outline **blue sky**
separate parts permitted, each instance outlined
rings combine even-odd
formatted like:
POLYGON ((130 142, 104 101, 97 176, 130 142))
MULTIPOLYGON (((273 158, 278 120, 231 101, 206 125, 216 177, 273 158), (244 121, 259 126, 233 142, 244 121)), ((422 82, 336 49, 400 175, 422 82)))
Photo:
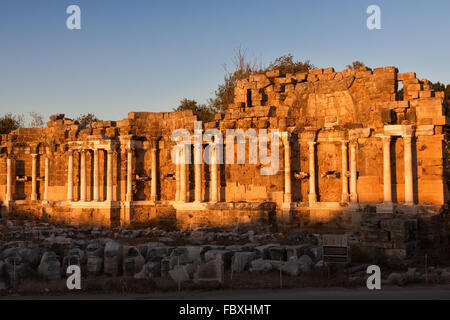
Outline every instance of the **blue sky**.
POLYGON ((304 0, 288 1, 242 0, 214 1, 193 0, 187 1, 113 0, 0 0, 0 114, 8 112, 18 113, 39 112, 46 116, 56 113, 64 113, 71 118, 83 113, 93 112, 106 121, 126 118, 129 111, 170 111, 185 97, 204 102, 211 96, 224 75, 223 64, 231 65, 236 47, 246 48, 249 57, 256 57, 266 63, 281 55, 290 53, 300 60, 308 59, 318 67, 332 66, 339 70, 355 60, 360 60, 372 67, 397 65, 401 72, 416 71, 419 77, 450 83, 450 56, 449 26, 450 0, 419 1, 415 0, 378 1, 374 0, 316 1, 304 0), (82 30, 71 31, 66 28, 66 8, 73 4, 80 5, 82 17, 82 30), (367 6, 378 4, 382 11, 382 30, 371 31, 366 28, 367 6))

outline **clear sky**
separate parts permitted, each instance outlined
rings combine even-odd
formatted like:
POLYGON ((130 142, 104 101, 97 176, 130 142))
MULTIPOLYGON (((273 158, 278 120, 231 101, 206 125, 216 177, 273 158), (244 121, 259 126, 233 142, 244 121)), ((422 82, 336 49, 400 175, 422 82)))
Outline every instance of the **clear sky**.
POLYGON ((256 57, 266 63, 279 56, 290 53, 300 60, 308 59, 318 67, 334 66, 339 71, 354 60, 361 60, 371 67, 396 66, 403 72, 416 71, 419 77, 450 84, 450 18, 450 1, 446 0, 369 0, 297 0, 293 1, 237 0, 218 1, 212 0, 157 1, 149 0, 0 0, 0 114, 8 112, 18 113, 39 112, 46 116, 56 113, 64 113, 71 118, 83 113, 93 112, 106 121, 126 118, 129 111, 171 111, 183 97, 205 102, 211 96, 224 75, 223 64, 231 65, 236 47, 247 48, 248 57, 256 57), (366 8, 374 3, 382 9, 382 30, 368 30, 366 26, 366 8), (82 30, 68 30, 66 26, 66 8, 73 3, 81 7, 82 30))

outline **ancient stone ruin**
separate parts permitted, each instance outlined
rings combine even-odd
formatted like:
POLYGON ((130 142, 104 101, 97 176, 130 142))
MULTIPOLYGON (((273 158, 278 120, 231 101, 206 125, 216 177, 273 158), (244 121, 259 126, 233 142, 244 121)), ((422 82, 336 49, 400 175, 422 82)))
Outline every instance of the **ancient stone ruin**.
MULTIPOLYGON (((333 68, 312 70, 308 73, 282 74, 277 71, 254 75, 237 83, 234 102, 225 114, 216 116, 215 121, 203 124, 202 130, 217 129, 226 137, 226 129, 267 129, 280 131, 279 166, 275 175, 261 175, 262 163, 225 164, 217 163, 217 155, 213 154, 211 163, 177 164, 170 159, 177 142, 170 138, 175 129, 185 129, 193 134, 197 119, 190 111, 165 113, 130 113, 127 119, 94 123, 92 128, 85 128, 61 114, 51 117, 46 129, 20 129, 0 137, 0 199, 2 203, 2 215, 32 216, 75 225, 91 224, 111 227, 136 223, 171 223, 182 229, 193 229, 200 226, 232 226, 249 223, 304 227, 316 223, 334 222, 344 230, 351 229, 360 231, 362 244, 380 247, 395 255, 407 255, 409 248, 416 248, 418 239, 427 239, 431 247, 447 229, 448 177, 449 170, 447 158, 449 106, 443 93, 433 91, 431 81, 417 79, 415 73, 399 73, 395 66, 375 69, 345 70, 337 73, 333 68), (404 99, 399 101, 398 94, 400 82, 404 89, 404 99)), ((177 156, 188 153, 195 158, 216 141, 195 144, 193 139, 177 156)), ((231 143, 234 149, 240 141, 226 139, 222 151, 231 143)), ((243 146, 249 155, 251 140, 243 146)))

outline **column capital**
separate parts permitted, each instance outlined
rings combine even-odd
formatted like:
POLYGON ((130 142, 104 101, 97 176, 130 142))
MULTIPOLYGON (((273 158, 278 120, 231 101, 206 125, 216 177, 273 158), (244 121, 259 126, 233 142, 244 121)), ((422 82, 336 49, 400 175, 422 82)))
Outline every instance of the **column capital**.
POLYGON ((157 149, 159 145, 159 142, 160 138, 152 138, 150 141, 150 148, 155 149, 157 149))
MULTIPOLYGON (((135 152, 136 148, 133 146, 127 146, 125 149, 125 153, 131 153, 135 152)), ((152 146, 151 150, 155 149, 153 147, 152 146)))
POLYGON ((280 135, 283 143, 285 147, 290 147, 290 141, 292 134, 289 132, 281 132, 280 135))
POLYGON ((50 147, 46 147, 45 150, 45 156, 48 158, 50 158, 52 155, 53 154, 50 147))
POLYGON ((405 142, 409 143, 413 142, 412 141, 415 137, 411 135, 403 135, 402 138, 403 138, 405 142))

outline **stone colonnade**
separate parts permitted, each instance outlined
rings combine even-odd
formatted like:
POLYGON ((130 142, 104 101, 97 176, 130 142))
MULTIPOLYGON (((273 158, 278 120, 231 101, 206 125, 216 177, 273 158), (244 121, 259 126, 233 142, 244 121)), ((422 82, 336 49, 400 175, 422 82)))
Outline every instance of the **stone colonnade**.
MULTIPOLYGON (((74 202, 74 152, 80 153, 79 187, 80 193, 79 202, 113 202, 113 158, 118 145, 116 141, 106 143, 102 142, 92 144, 88 147, 75 142, 70 144, 67 153, 67 201, 74 202), (99 153, 102 151, 106 153, 106 199, 101 198, 99 190, 99 153), (87 175, 86 156, 87 152, 93 153, 93 164, 92 199, 88 199, 87 190, 87 175)), ((190 201, 188 186, 190 182, 188 176, 190 153, 193 146, 194 164, 194 174, 192 178, 195 186, 193 197, 196 203, 207 201, 214 203, 220 201, 218 151, 215 144, 211 143, 209 147, 210 166, 209 199, 203 199, 202 187, 203 153, 203 144, 189 144, 179 148, 176 154, 176 192, 175 201, 185 203, 190 201)), ((413 166, 413 138, 418 135, 433 135, 434 126, 423 126, 424 128, 417 128, 410 126, 395 125, 385 127, 384 134, 374 136, 382 139, 383 145, 383 170, 384 192, 384 205, 392 205, 392 196, 391 147, 392 137, 402 137, 404 144, 404 159, 405 205, 414 205, 413 166), (415 133, 420 130, 420 134, 415 133)), ((371 134, 371 129, 351 129, 347 138, 332 141, 340 141, 342 153, 342 171, 340 176, 342 187, 341 202, 356 206, 358 205, 357 175, 357 158, 358 138, 368 138, 371 134)), ((285 205, 292 205, 292 178, 291 161, 292 157, 291 134, 284 131, 280 136, 284 146, 284 188, 283 201, 285 205)), ((308 144, 309 156, 309 192, 308 201, 311 207, 316 204, 318 197, 317 193, 316 168, 318 160, 316 154, 318 141, 315 135, 309 135, 308 141, 302 141, 308 144)), ((31 188, 31 201, 38 201, 37 183, 38 179, 37 162, 43 155, 45 164, 44 191, 42 201, 48 201, 49 187, 49 152, 44 155, 31 154, 32 163, 31 188)), ((132 140, 127 140, 123 145, 126 152, 127 167, 126 188, 126 202, 133 202, 133 163, 136 147, 132 140)), ((150 150, 151 154, 151 201, 158 201, 158 156, 157 143, 152 143, 150 150)), ((14 198, 13 188, 15 184, 14 163, 13 157, 9 156, 7 160, 7 177, 5 202, 9 204, 14 198)))
MULTIPOLYGON (((80 180, 80 193, 79 202, 86 202, 90 201, 97 202, 113 202, 114 198, 113 194, 114 188, 114 158, 118 147, 115 143, 109 144, 102 144, 100 143, 93 147, 84 147, 76 146, 69 149, 68 154, 68 167, 67 184, 68 188, 67 195, 67 200, 71 202, 75 200, 73 193, 74 187, 73 183, 74 173, 74 163, 73 158, 76 151, 80 153, 80 170, 79 174, 80 180), (106 172, 106 196, 104 199, 100 194, 100 186, 99 175, 100 171, 99 162, 99 156, 100 152, 105 152, 106 172), (91 151, 93 155, 93 162, 92 173, 93 179, 92 183, 93 195, 92 199, 88 199, 87 192, 87 181, 86 154, 91 151)), ((133 202, 133 185, 135 178, 133 167, 136 149, 136 143, 132 140, 125 140, 122 145, 126 156, 127 165, 126 174, 126 187, 125 202, 133 202)), ((153 140, 151 150, 151 201, 158 201, 157 192, 158 182, 157 177, 157 143, 153 140)))
MULTIPOLYGON (((44 189, 43 196, 41 200, 45 202, 48 201, 49 187, 49 154, 47 153, 43 155, 44 159, 44 176, 41 180, 38 176, 37 167, 38 169, 38 161, 40 161, 40 155, 36 153, 31 153, 32 164, 31 183, 31 192, 30 201, 38 201, 38 191, 37 184, 38 180, 44 181, 44 189)), ((5 202, 9 205, 14 199, 14 189, 16 177, 15 172, 15 160, 12 156, 8 156, 6 160, 6 189, 5 202)))
POLYGON ((393 205, 392 192, 392 175, 391 168, 392 164, 391 145, 394 137, 402 137, 404 144, 404 177, 405 191, 404 193, 405 205, 414 205, 415 201, 414 197, 413 164, 413 151, 414 139, 419 135, 433 135, 434 131, 434 126, 422 126, 418 128, 411 126, 405 126, 393 125, 391 126, 386 126, 384 134, 379 136, 383 142, 383 170, 384 192, 384 207, 393 205))
MULTIPOLYGON (((74 201, 74 196, 73 192, 74 188, 74 153, 77 152, 80 154, 80 169, 78 173, 79 175, 79 201, 82 202, 92 201, 97 202, 102 202, 104 201, 113 202, 113 165, 114 149, 110 147, 100 148, 82 148, 72 148, 68 151, 67 188, 67 201, 71 202, 74 201), (106 155, 105 161, 107 165, 106 174, 106 198, 104 199, 100 196, 99 173, 99 153, 103 151, 106 155), (93 192, 92 199, 88 199, 87 190, 87 174, 86 157, 87 153, 93 153, 93 159, 92 173, 93 179, 92 186, 93 192)), ((127 182, 128 180, 128 176, 131 176, 131 171, 127 171, 127 182)))
MULTIPOLYGON (((175 175, 176 179, 176 192, 175 201, 185 203, 189 202, 189 191, 186 189, 189 184, 187 173, 190 162, 190 151, 193 145, 194 155, 193 161, 194 171, 193 179, 194 181, 194 202, 199 203, 207 200, 203 199, 202 186, 203 150, 204 146, 201 144, 184 144, 176 150, 176 171, 175 175)), ((217 153, 219 145, 213 143, 209 145, 209 167, 210 179, 209 202, 215 203, 220 201, 219 182, 219 156, 217 153)))
MULTIPOLYGON (((410 206, 415 205, 413 182, 413 140, 416 134, 414 126, 386 126, 385 131, 387 134, 379 136, 383 141, 384 205, 392 205, 391 148, 392 136, 402 136, 404 143, 404 167, 405 197, 404 204, 410 206)), ((357 168, 357 151, 359 138, 368 138, 371 133, 370 129, 354 129, 349 132, 349 140, 341 140, 342 160, 341 180, 342 190, 341 203, 349 203, 351 207, 358 207, 359 200, 357 186, 358 173, 357 168), (348 159, 350 156, 350 164, 348 159)), ((292 184, 290 133, 282 133, 282 137, 285 152, 284 156, 285 162, 285 168, 284 207, 289 208, 292 201, 292 184)), ((310 206, 314 206, 317 202, 316 167, 317 162, 316 155, 317 141, 315 133, 311 141, 307 141, 309 149, 309 190, 308 201, 310 206)), ((433 135, 433 126, 424 126, 420 129, 422 135, 433 135)))

